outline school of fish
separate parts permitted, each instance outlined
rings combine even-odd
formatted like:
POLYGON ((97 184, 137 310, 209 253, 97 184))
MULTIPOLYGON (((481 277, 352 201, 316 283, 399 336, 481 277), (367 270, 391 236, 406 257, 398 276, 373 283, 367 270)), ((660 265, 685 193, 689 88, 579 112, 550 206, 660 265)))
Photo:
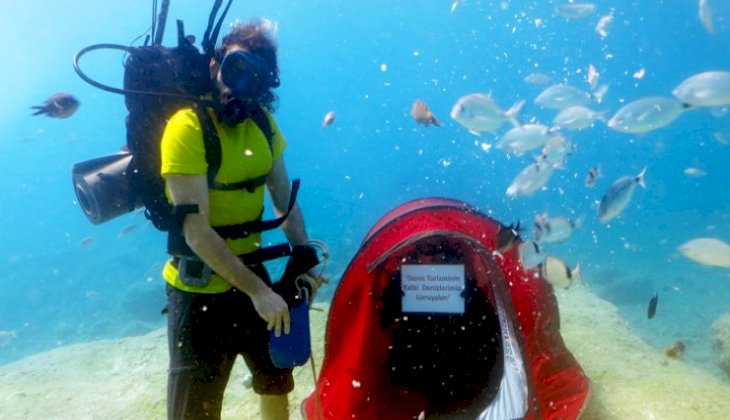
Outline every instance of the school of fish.
MULTIPOLYGON (((506 196, 513 198, 530 196, 546 189, 554 170, 567 168, 569 156, 577 152, 567 132, 589 130, 600 123, 619 133, 639 135, 669 126, 686 113, 706 108, 713 115, 726 114, 730 103, 730 71, 715 69, 690 75, 670 91, 636 98, 622 98, 618 109, 608 115, 611 105, 606 102, 610 84, 603 81, 600 67, 590 62, 585 72, 588 86, 585 90, 570 84, 558 75, 545 72, 533 72, 524 77, 525 84, 546 87, 530 102, 538 107, 555 112, 555 118, 547 125, 533 119, 523 123, 519 115, 529 100, 517 96, 509 108, 503 108, 491 92, 471 92, 458 98, 451 109, 450 118, 470 133, 479 137, 494 136, 494 148, 503 152, 511 159, 526 156, 531 159, 506 187, 506 196)), ((541 244, 564 242, 583 224, 583 217, 550 216, 539 212, 534 221, 534 239, 519 241, 519 225, 506 227, 500 233, 499 252, 506 252, 514 242, 525 269, 540 268, 540 273, 557 288, 568 288, 579 275, 579 268, 571 269, 563 260, 546 254, 541 244)), ((632 174, 630 169, 617 174, 596 201, 598 211, 595 217, 599 223, 606 225, 621 217, 631 204, 638 186, 645 190, 647 168, 638 166, 632 174)), ((730 268, 730 245, 715 238, 697 238, 677 247, 681 254, 701 264, 730 268)), ((599 11, 599 7, 592 3, 563 2, 555 7, 555 14, 567 20, 581 20, 599 11)), ((699 19, 710 36, 715 34, 712 13, 708 0, 699 0, 699 19)), ((584 187, 595 188, 604 175, 601 165, 597 162, 585 171, 584 187)), ((609 36, 614 17, 612 8, 608 13, 601 15, 595 27, 596 34, 602 39, 609 36)), ((419 113, 416 109, 417 100, 411 114, 416 122, 425 126, 434 123, 430 109, 423 104, 419 113)), ((689 166, 683 171, 686 176, 695 178, 708 175, 701 167, 689 166)), ((627 73, 636 80, 644 78, 648 69, 638 68, 627 73)), ((486 153, 492 148, 492 142, 479 140, 486 153)), ((715 133, 715 139, 724 144, 728 143, 722 133, 715 133)), ((453 1, 451 12, 455 11, 462 1, 453 1)))

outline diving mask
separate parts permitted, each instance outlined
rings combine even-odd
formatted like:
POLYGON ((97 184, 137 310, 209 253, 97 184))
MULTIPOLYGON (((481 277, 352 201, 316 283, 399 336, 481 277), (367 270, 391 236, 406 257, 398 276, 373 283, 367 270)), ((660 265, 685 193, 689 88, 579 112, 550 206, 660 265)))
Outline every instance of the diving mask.
POLYGON ((252 53, 243 51, 234 51, 227 54, 223 60, 220 67, 221 80, 223 84, 230 88, 233 94, 239 97, 253 97, 258 90, 271 88, 277 85, 274 73, 266 62, 260 57, 252 53))

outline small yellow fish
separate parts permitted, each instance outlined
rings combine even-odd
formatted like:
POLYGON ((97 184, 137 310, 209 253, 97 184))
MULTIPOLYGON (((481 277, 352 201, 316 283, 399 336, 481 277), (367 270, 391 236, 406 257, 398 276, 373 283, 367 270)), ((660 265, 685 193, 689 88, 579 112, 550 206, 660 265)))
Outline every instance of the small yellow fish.
POLYGON ((441 123, 431 112, 427 104, 422 100, 418 99, 412 104, 411 114, 412 118, 418 123, 423 125, 427 127, 431 124, 441 128, 441 123))

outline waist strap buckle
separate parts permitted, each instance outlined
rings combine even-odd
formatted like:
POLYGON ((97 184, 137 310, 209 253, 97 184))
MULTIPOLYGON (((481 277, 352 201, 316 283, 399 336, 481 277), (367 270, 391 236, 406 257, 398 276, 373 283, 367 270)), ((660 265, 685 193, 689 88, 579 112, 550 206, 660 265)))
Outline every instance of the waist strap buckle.
POLYGON ((214 271, 202 260, 196 257, 178 256, 180 257, 176 257, 178 273, 180 279, 185 285, 197 287, 203 287, 209 284, 214 271))

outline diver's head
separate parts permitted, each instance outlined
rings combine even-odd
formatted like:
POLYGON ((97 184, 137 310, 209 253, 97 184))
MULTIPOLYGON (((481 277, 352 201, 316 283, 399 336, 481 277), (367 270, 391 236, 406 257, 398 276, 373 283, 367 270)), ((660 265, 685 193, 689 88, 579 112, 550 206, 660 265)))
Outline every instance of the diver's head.
POLYGON ((215 56, 211 62, 211 73, 215 80, 220 102, 225 102, 231 99, 236 99, 247 102, 255 102, 271 110, 276 99, 272 89, 279 87, 277 55, 277 48, 274 36, 273 25, 267 21, 253 21, 246 24, 234 26, 230 33, 223 38, 221 47, 216 50, 215 56))

